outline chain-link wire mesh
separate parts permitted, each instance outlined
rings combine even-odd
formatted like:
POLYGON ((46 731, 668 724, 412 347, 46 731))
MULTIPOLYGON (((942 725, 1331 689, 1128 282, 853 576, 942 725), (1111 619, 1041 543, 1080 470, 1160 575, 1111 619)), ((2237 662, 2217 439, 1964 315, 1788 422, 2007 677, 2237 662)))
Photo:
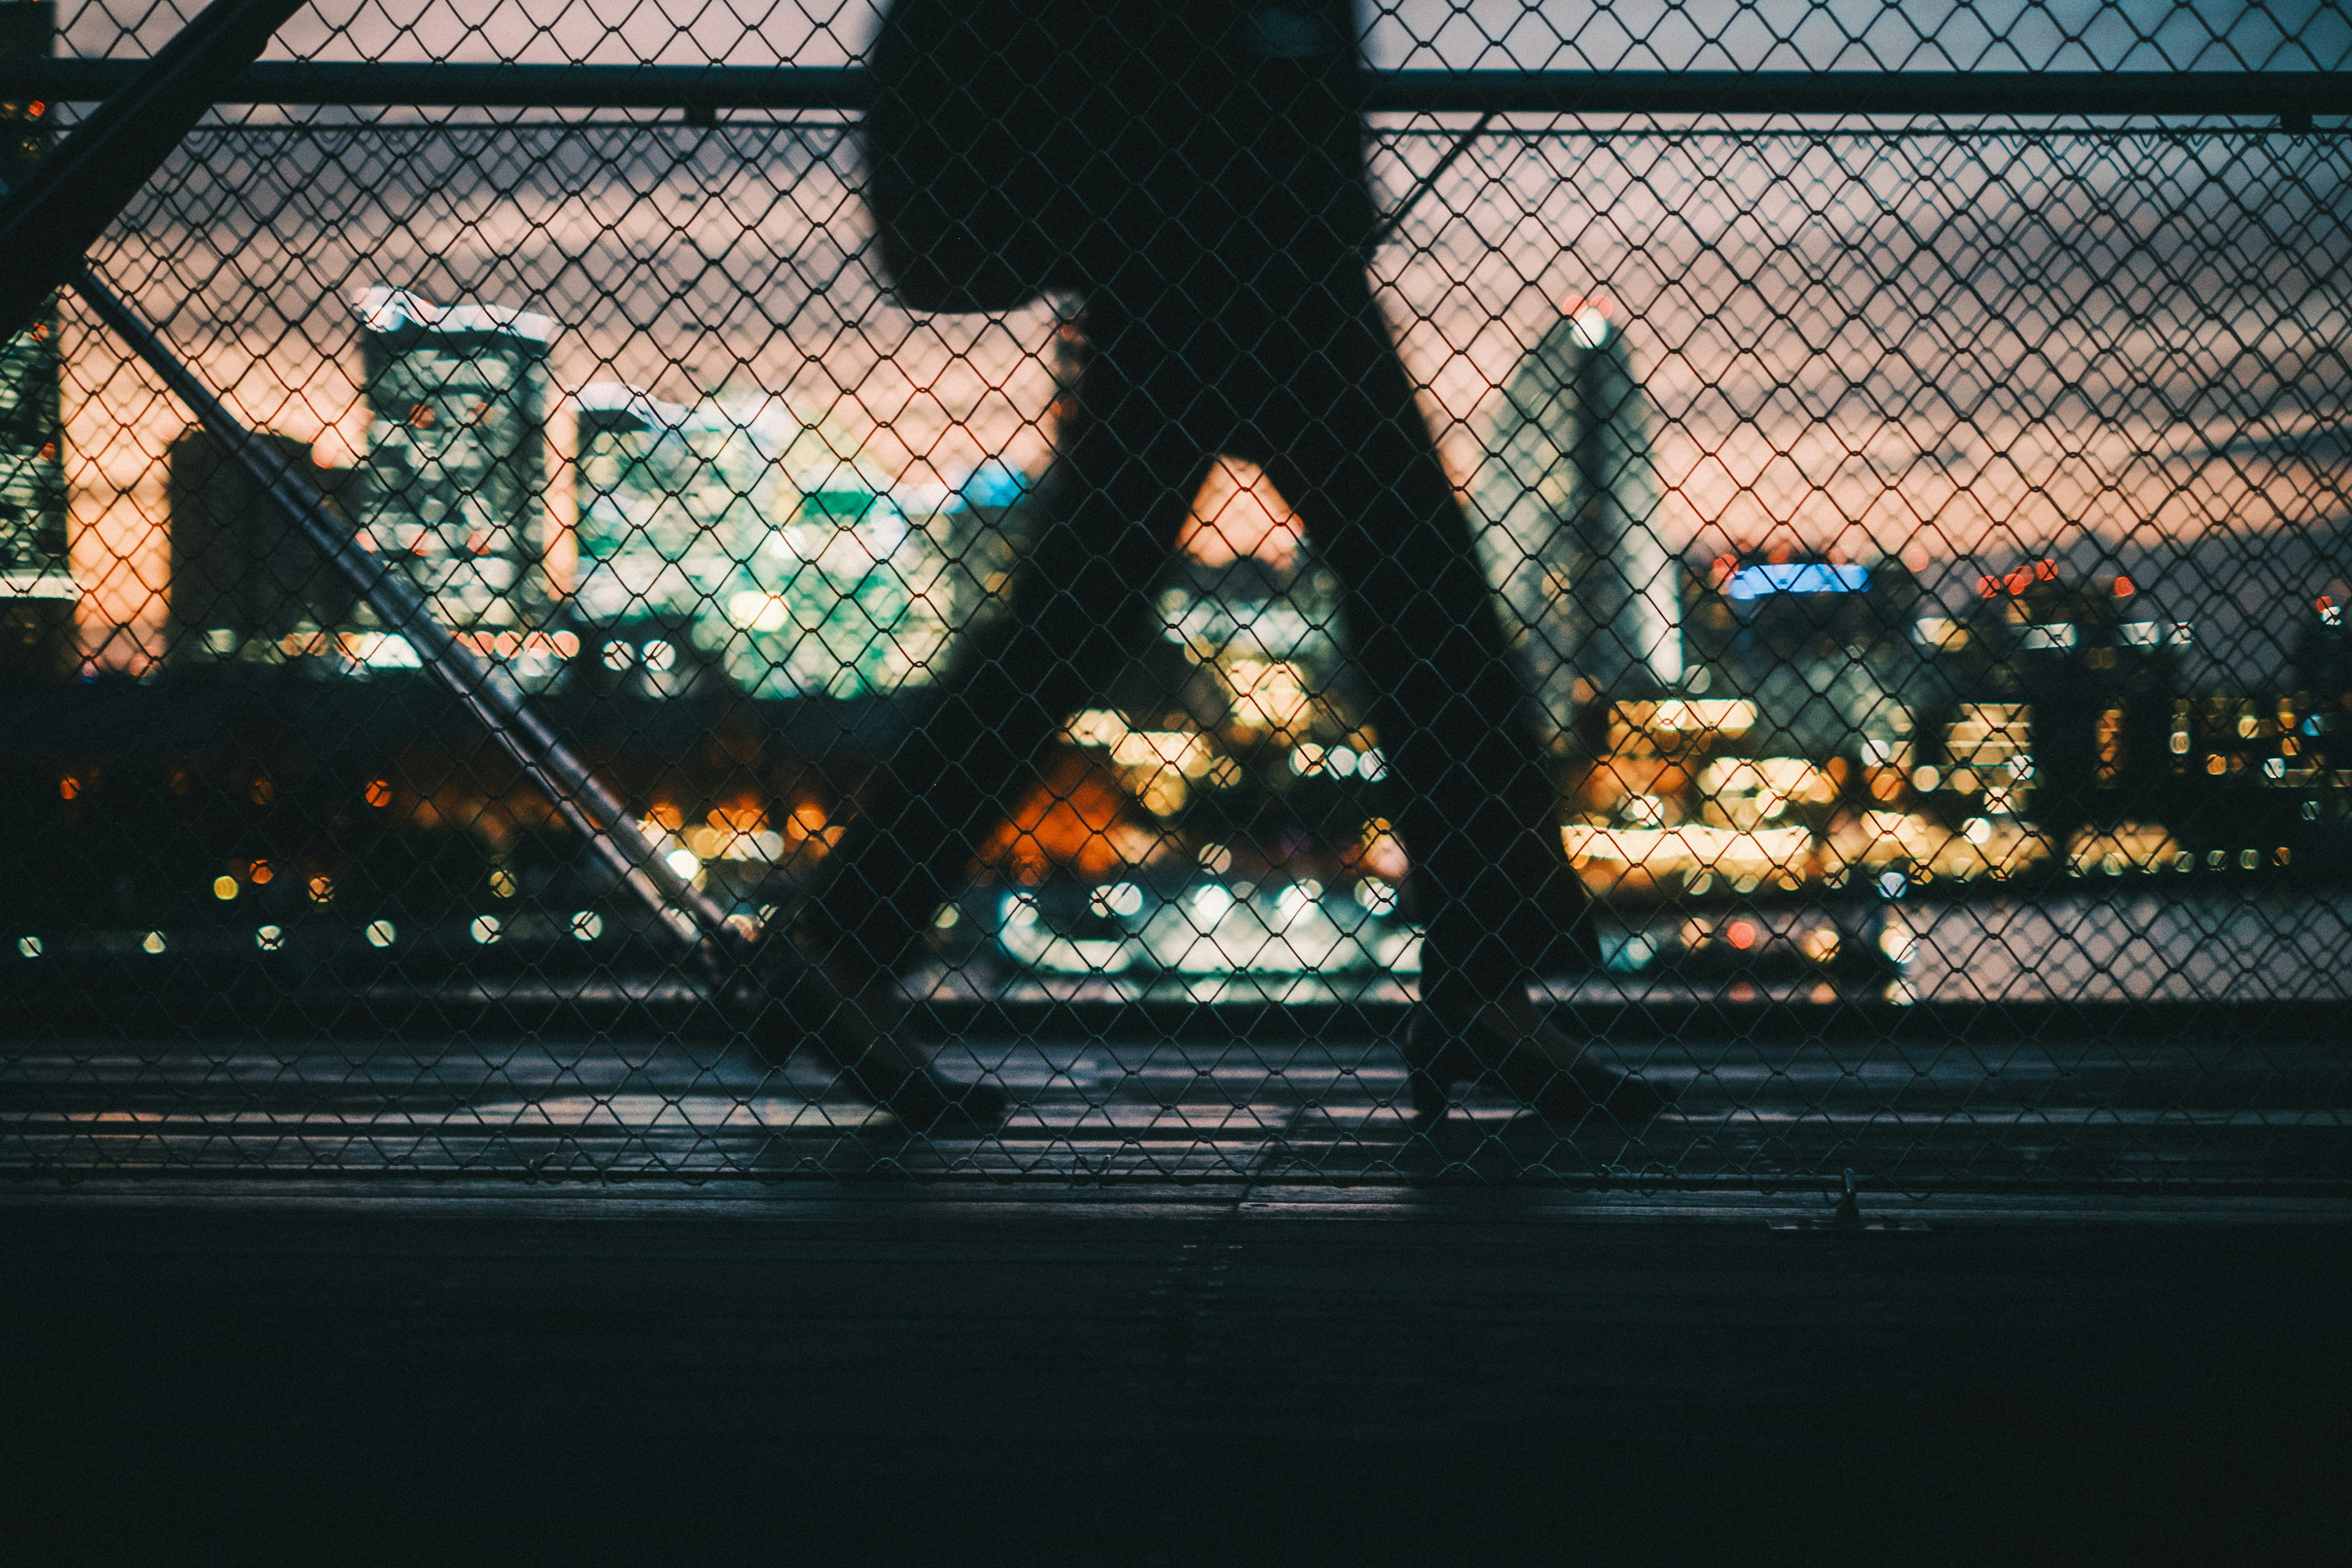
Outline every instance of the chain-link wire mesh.
MULTIPOLYGON (((6 351, 1 915, 13 1026, 0 1052, 0 1164, 17 1172, 522 1173, 587 1178, 889 1173, 1327 1182, 1449 1177, 1698 1185, 2336 1187, 2348 1176, 2338 1018, 2352 942, 2347 511, 2347 147, 2336 121, 1964 116, 1876 115, 1580 114, 1507 106, 1543 73, 1842 71, 2337 72, 2352 40, 2341 6, 1389 5, 1133 6, 1096 91, 980 37, 928 61, 958 85, 1040 81, 1012 239, 969 196, 989 149, 921 142, 940 106, 869 86, 873 13, 314 7, 283 28, 269 58, 343 71, 207 118, 91 254, 100 275, 529 710, 504 740, 436 677, 445 659, 327 559, 238 457, 72 289, 6 351), (696 68, 690 90, 558 74, 406 103, 366 70, 423 64, 696 68), (530 759, 560 740, 620 799, 653 879, 624 880, 530 759), (918 266, 1054 237, 995 311, 912 310, 918 266), (1066 178, 1051 138, 1104 118, 1146 141, 1066 178), (713 912, 702 931, 643 894, 656 883, 713 912)), ((142 59, 182 16, 102 4, 0 6, 11 56, 142 59)), ((86 110, 59 89, 12 100, 12 180, 86 110)), ((1064 19, 1043 0, 941 15, 1064 19)))

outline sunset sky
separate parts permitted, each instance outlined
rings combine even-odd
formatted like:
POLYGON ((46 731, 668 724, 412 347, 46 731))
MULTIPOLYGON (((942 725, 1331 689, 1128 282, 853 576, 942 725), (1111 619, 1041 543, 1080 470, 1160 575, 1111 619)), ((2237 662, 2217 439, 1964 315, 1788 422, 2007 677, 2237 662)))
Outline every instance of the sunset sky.
MULTIPOLYGON (((1451 469, 1466 486, 1494 436, 1497 386, 1562 309, 1596 300, 1620 323, 1658 411, 1659 531, 1675 549, 1788 547, 1913 561, 2028 554, 2089 531, 2146 542, 2313 524, 2345 513, 2347 352, 2346 142, 2244 132, 1752 130, 1565 126, 1527 118, 1489 132, 1422 198, 1374 268, 1451 469), (2318 436, 2316 462, 2277 455, 2318 436)), ((669 398, 780 394, 856 433, 880 468, 915 481, 956 477, 992 453, 1034 471, 1045 458, 1049 307, 1002 318, 909 317, 888 301, 866 257, 853 141, 839 127, 736 117, 714 133, 527 113, 528 129, 404 110, 378 124, 290 125, 281 114, 236 111, 239 124, 199 131, 95 255, 101 268, 254 422, 318 441, 327 461, 352 462, 365 445, 352 296, 374 283, 545 311, 566 328, 552 358, 559 387, 622 379, 669 398)), ((83 326, 67 339, 77 571, 101 662, 134 668, 158 648, 167 574, 161 452, 186 418, 103 334, 83 326)), ((822 27, 784 8, 749 26, 648 22, 645 7, 500 5, 469 33, 445 5, 307 10, 280 39, 293 53, 841 63, 861 48, 872 18, 853 6, 822 27)), ((1867 65, 1814 37, 1840 7, 1686 8, 1642 30, 1633 8, 1415 6, 1372 27, 1376 58, 1412 65, 1867 65), (1786 40, 1749 37, 1743 18, 1787 14, 1786 40)), ((2248 7, 2089 6, 2072 43, 2033 31, 2066 7, 2046 7, 1989 47, 1979 10, 1906 8, 1907 44, 1885 32, 1885 7, 1854 8, 1886 64, 2341 64, 2342 16, 2312 6, 2298 44, 2263 43, 2248 7)), ((1384 123, 1376 176, 1391 201, 1452 145, 1448 124, 1384 123)), ((143 52, 94 5, 68 11, 70 46, 83 53, 143 52)), ((1256 497, 1251 537, 1285 538, 1279 498, 1256 497)))

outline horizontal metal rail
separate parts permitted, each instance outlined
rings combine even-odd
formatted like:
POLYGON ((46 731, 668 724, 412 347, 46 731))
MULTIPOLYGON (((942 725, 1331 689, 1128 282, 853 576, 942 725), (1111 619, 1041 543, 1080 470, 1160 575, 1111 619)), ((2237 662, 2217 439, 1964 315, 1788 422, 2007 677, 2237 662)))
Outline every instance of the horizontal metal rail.
MULTIPOLYGON (((2249 116, 2302 124, 2314 117, 2352 116, 2352 72, 1500 71, 1395 70, 1372 72, 1369 107, 1380 112, 1736 114, 1795 115, 2249 116)), ((865 71, 852 68, 278 61, 248 67, 220 97, 226 102, 312 105, 803 110, 862 109, 869 93, 865 71)), ((130 84, 146 62, 137 59, 10 59, 0 62, 0 99, 91 102, 130 84)))

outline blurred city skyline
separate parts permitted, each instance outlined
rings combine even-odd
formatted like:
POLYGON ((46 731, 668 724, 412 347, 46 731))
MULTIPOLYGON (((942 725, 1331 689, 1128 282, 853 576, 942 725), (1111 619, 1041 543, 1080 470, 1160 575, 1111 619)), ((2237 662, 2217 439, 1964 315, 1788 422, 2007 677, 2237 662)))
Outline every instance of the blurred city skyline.
MULTIPOLYGON (((1612 970, 1778 953, 1798 983, 1908 984, 1919 935, 1892 906, 1912 887, 2341 875, 2346 556, 2347 141, 2242 125, 2169 130, 1874 121, 1861 127, 1382 116, 1374 123, 1373 180, 1395 223, 1370 263, 1390 321, 1514 627, 1561 793, 1563 843, 1587 885, 1622 901, 1843 899, 1877 915, 1665 919, 1603 953, 1612 970)), ((829 848, 850 795, 815 763, 873 709, 743 708, 735 699, 868 698, 919 682, 996 595, 1066 412, 1078 352, 1068 297, 994 317, 909 315, 881 284, 850 119, 740 113, 703 126, 637 113, 295 110, 233 108, 197 130, 96 251, 97 268, 292 459, 315 461, 333 501, 478 650, 606 738, 644 822, 755 918, 829 848)), ((1384 743, 1342 649, 1344 600, 1264 475, 1231 458, 1213 466, 1156 602, 1163 635, 1069 720, 1055 758, 978 851, 1000 880, 940 912, 940 938, 1066 978, 1411 969, 1384 743)), ((435 930, 455 949, 604 941, 596 892, 546 843, 528 916, 510 854, 539 827, 465 754, 435 750, 416 648, 331 590, 173 399, 68 298, 60 335, 74 565, 90 673, 236 664, 154 689, 101 681, 62 703, 243 701, 265 690, 318 715, 389 703, 388 753, 315 773, 318 809, 381 813, 381 843, 297 847, 275 787, 236 784, 282 845, 222 848, 165 892, 230 906, 306 855, 312 923, 351 919, 377 949, 435 930), (399 873, 406 855, 443 857, 447 879, 420 892, 399 873)), ((1512 8, 1431 6, 1386 15, 1388 65, 1949 65, 1977 10, 1904 22, 1934 58, 1840 5, 1721 13, 1717 45, 1664 46, 1693 13, 1512 8), (1818 18, 1852 35, 1822 60, 1801 46, 1818 18), (1785 48, 1739 32, 1765 16, 1793 18, 1785 48)), ((313 13, 278 46, 298 55, 761 62, 752 41, 577 32, 595 8, 466 30, 442 11, 313 13)), ((2252 11, 2114 6, 2019 12, 2014 30, 2081 19, 2087 55, 1978 48, 1966 64, 2148 64, 2100 30, 2120 18, 2171 49, 2201 16, 2249 62, 2252 11)), ((108 786, 70 759, 42 787, 112 812, 195 797, 194 763, 145 758, 108 786)), ((852 58, 867 9, 783 40, 802 65, 852 58)), ((69 14, 78 49, 104 11, 69 14)))
MULTIPOLYGON (((1936 564, 2079 549, 2086 539, 2151 546, 2327 524, 2345 515, 2345 459, 2330 413, 2352 327, 2339 286, 2347 238, 2326 216, 2348 170, 2337 143, 2136 133, 1489 133, 1420 199, 1374 267, 1449 468, 1469 498, 1492 448, 1502 387, 1565 310, 1605 310, 1655 408, 1656 535, 1679 552, 1774 549, 1936 564)), ((253 424, 317 444, 321 462, 351 465, 367 445, 352 296, 376 285, 544 314, 555 322, 552 505, 569 504, 567 404, 587 384, 617 381, 673 402, 782 400, 845 432, 862 458, 907 484, 949 484, 992 458, 1034 476, 1049 459, 1055 301, 998 318, 908 316, 875 279, 846 126, 202 129, 97 259, 253 424)), ((155 654, 163 612, 162 456, 186 416, 132 361, 68 306, 66 389, 77 571, 99 662, 132 669, 155 654)), ((1391 202, 1451 144, 1444 135, 1395 138, 1375 160, 1391 202)))
MULTIPOLYGON (((1674 553, 1769 551, 1899 561, 1933 580, 1947 564, 2189 546, 2210 536, 2285 536, 2346 515, 2340 389, 2347 382, 2344 142, 2224 127, 2194 132, 1914 125, 1801 130, 1522 118, 1494 122, 1421 191, 1373 261, 1382 297, 1453 474, 1481 526, 1501 523, 1489 484, 1503 387, 1564 311, 1605 310, 1652 405, 1657 502, 1643 523, 1674 553)), ((593 384, 619 383, 675 404, 788 404, 904 486, 948 486, 991 459, 1035 476, 1049 460, 1055 300, 996 319, 908 316, 888 299, 869 256, 852 120, 731 114, 712 129, 574 113, 249 108, 198 129, 94 258, 250 423, 314 445, 322 463, 354 465, 369 444, 352 299, 378 287, 549 317, 552 524, 561 537, 572 500, 571 401, 593 384)), ((1368 57, 1379 68, 1471 69, 2334 69, 2352 56, 2352 25, 2340 5, 2127 4, 1910 8, 1803 3, 1707 8, 1417 0, 1360 9, 1368 57)), ((273 58, 855 65, 873 36, 877 4, 667 15, 605 0, 550 10, 506 2, 472 16, 416 0, 302 9, 271 44, 273 58)), ((186 416, 70 302, 66 311, 68 474, 87 647, 102 668, 138 669, 161 652, 169 573, 163 469, 186 416)), ((1374 182, 1393 210, 1454 151, 1467 117, 1374 117, 1374 182)), ((152 51, 193 5, 132 9, 99 0, 59 7, 60 53, 122 58, 152 51)), ((1199 503, 1207 549, 1286 549, 1285 503, 1227 468, 1199 503)))

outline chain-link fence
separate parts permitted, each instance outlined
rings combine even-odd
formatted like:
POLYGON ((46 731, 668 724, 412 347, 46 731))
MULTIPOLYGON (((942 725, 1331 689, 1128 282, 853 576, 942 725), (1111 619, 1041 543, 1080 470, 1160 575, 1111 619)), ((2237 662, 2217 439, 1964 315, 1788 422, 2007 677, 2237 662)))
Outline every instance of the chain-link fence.
MULTIPOLYGON (((1768 6, 1022 5, 899 7, 877 58, 873 13, 306 9, 145 188, 5 363, 5 722, 0 1163, 16 1172, 519 1173, 587 1178, 891 1173, 1304 1182, 1523 1178, 1609 1184, 2336 1188, 2352 1174, 2338 1022, 2352 942, 2347 375, 2347 16, 2340 5, 1768 6)), ((15 181, 184 20, 98 1, 0 6, 15 181)))

